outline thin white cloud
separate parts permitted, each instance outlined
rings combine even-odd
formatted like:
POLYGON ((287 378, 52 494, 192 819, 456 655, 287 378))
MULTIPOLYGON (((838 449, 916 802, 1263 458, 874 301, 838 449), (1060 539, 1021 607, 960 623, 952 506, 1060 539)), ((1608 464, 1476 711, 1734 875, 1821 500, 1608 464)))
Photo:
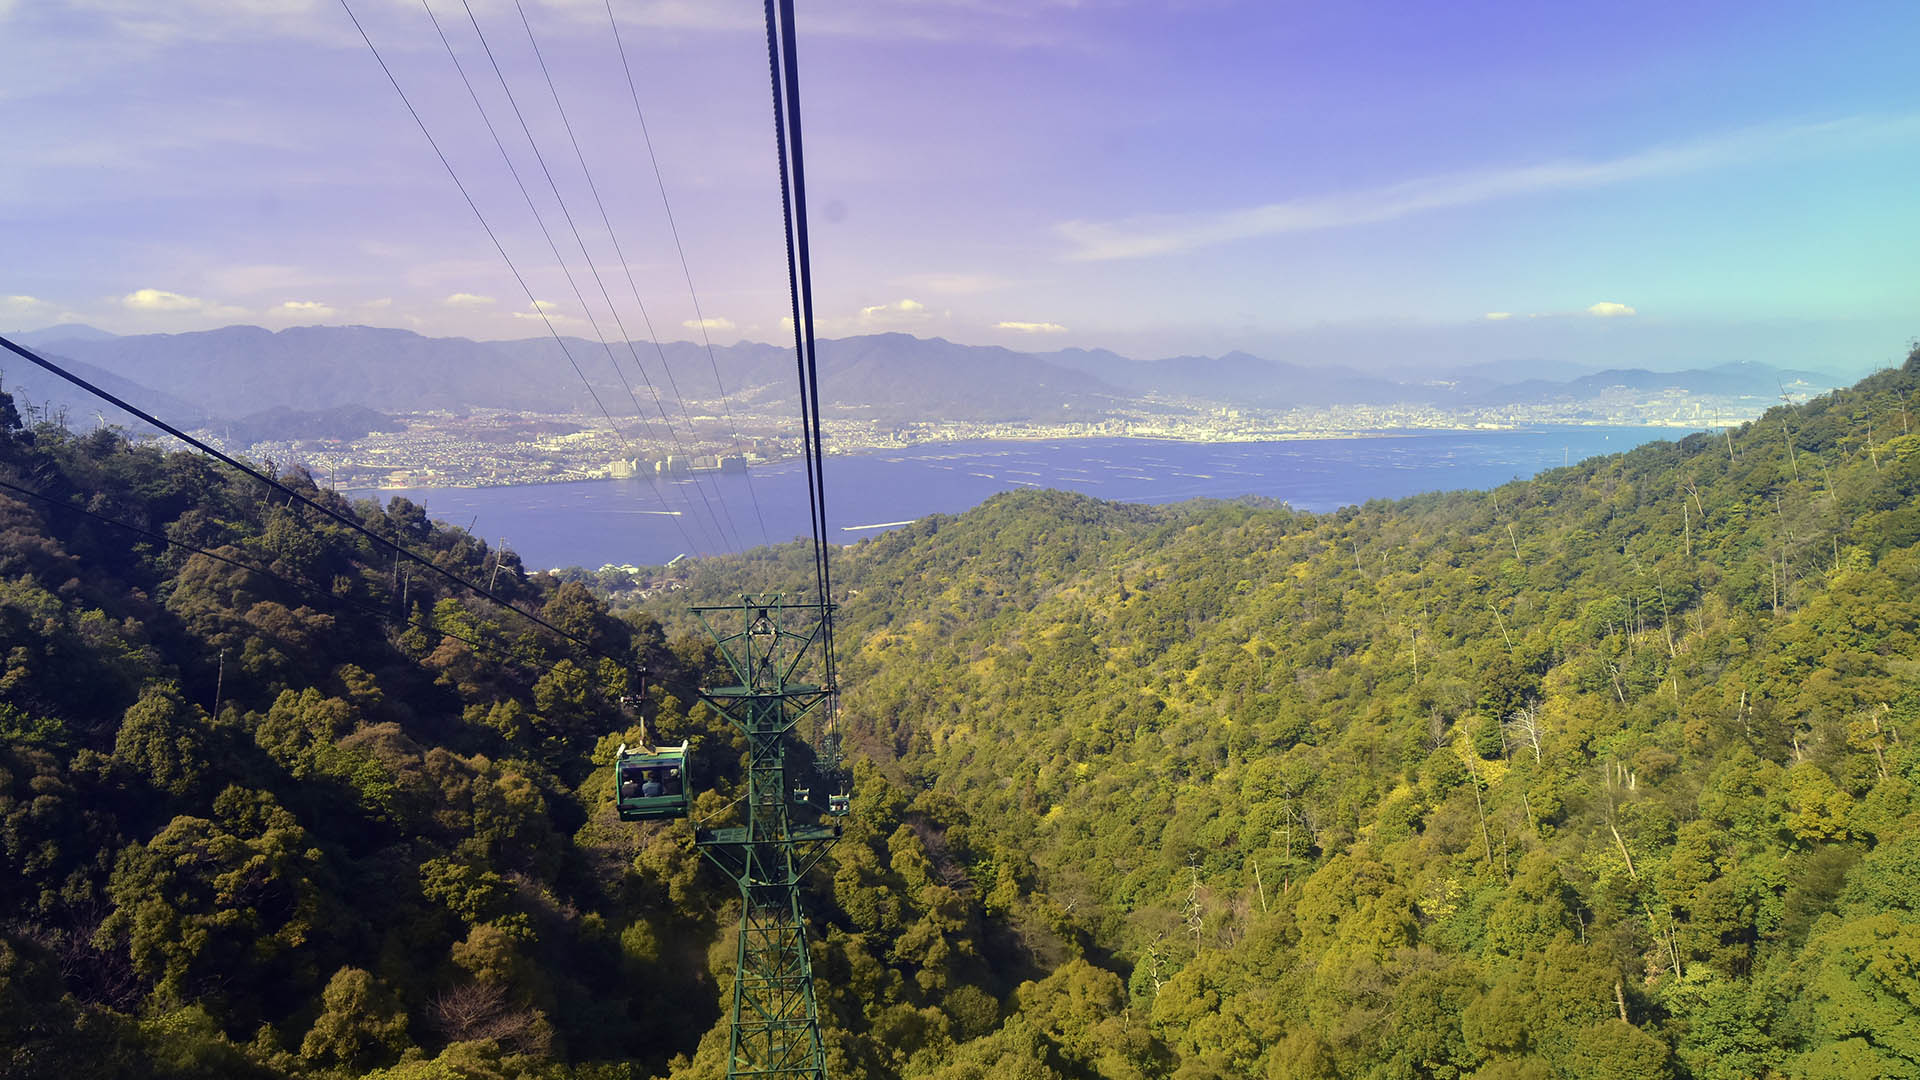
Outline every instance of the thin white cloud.
POLYGON ((1062 325, 1051 322, 1003 321, 995 324, 995 329, 1013 331, 1023 333, 1039 333, 1048 334, 1065 332, 1067 328, 1062 325))
POLYGON ((557 305, 546 301, 536 301, 539 311, 517 311, 509 313, 516 319, 538 321, 546 325, 584 324, 585 320, 579 317, 560 313, 557 309, 557 305))
POLYGON ((206 301, 169 291, 143 287, 122 298, 122 305, 135 311, 158 312, 202 311, 206 306, 206 301))
POLYGON ((923 315, 926 310, 925 305, 913 299, 907 298, 895 302, 863 307, 861 311, 861 319, 872 320, 893 317, 923 315))
POLYGON ((1602 301, 1591 305, 1585 310, 1588 315, 1599 317, 1623 317, 1637 315, 1636 309, 1626 304, 1608 301, 1602 301))
POLYGON ((1889 117, 1860 117, 1817 123, 1760 127, 1643 150, 1611 159, 1500 167, 1424 177, 1360 191, 1303 197, 1222 212, 1155 215, 1105 222, 1075 220, 1056 225, 1056 232, 1075 247, 1064 257, 1073 261, 1099 261, 1173 254, 1251 238, 1383 222, 1415 214, 1549 192, 1592 188, 1713 169, 1780 153, 1808 153, 1838 141, 1909 139, 1920 133, 1920 114, 1889 117))
POLYGON ((733 329, 735 324, 729 319, 724 317, 706 317, 708 318, 684 320, 681 325, 686 329, 695 330, 728 330, 733 329))
POLYGON ((540 312, 552 313, 559 309, 559 305, 553 302, 536 299, 532 301, 534 307, 540 312))
POLYGON ((284 316, 319 318, 326 318, 335 314, 335 308, 323 302, 289 300, 282 303, 273 309, 273 314, 284 316))
POLYGON ((472 308, 491 306, 497 302, 493 297, 464 292, 455 292, 444 299, 443 304, 453 307, 472 308))
POLYGON ((0 313, 16 317, 34 317, 44 315, 56 306, 50 302, 28 295, 0 295, 0 313))
POLYGON ((1502 321, 1511 319, 1513 316, 1511 312, 1502 311, 1485 313, 1483 318, 1488 321, 1502 321))

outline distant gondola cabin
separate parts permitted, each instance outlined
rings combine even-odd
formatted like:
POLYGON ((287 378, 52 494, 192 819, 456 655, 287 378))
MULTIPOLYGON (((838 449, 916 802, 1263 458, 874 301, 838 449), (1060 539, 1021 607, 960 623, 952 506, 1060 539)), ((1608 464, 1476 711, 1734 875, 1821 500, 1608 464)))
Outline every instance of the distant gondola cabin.
POLYGON ((679 819, 687 816, 691 796, 688 772, 688 747, 684 741, 680 746, 660 748, 630 748, 622 743, 617 752, 615 767, 616 802, 619 818, 626 821, 679 819))

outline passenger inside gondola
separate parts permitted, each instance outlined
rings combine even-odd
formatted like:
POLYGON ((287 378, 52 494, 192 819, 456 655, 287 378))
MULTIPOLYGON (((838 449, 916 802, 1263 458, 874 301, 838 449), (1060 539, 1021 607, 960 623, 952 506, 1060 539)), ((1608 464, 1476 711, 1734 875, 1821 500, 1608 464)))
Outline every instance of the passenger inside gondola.
POLYGON ((669 795, 679 795, 683 793, 681 771, 677 768, 669 767, 666 772, 663 788, 663 793, 669 795))
POLYGON ((641 789, 641 796, 647 798, 657 798, 666 793, 657 770, 647 770, 641 789))
POLYGON ((641 797, 643 785, 643 770, 636 768, 622 769, 620 788, 620 798, 627 799, 641 797))

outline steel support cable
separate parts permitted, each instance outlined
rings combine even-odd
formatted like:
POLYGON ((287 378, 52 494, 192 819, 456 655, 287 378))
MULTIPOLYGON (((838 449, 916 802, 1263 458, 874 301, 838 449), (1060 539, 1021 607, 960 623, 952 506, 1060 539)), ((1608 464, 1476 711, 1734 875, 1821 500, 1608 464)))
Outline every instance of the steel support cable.
MULTIPOLYGON (((611 0, 606 0, 606 8, 643 139, 656 180, 666 218, 687 285, 707 356, 735 448, 744 456, 743 443, 717 363, 703 311, 691 276, 690 269, 664 182, 637 93, 637 87, 618 27, 611 0)), ((772 542, 752 481, 751 468, 743 473, 764 543, 772 542)), ((633 281, 628 270, 630 286, 633 281)))
POLYGON ((782 28, 787 117, 791 138, 791 157, 794 176, 795 225, 808 371, 808 402, 813 426, 817 517, 821 540, 819 573, 821 581, 823 651, 826 687, 830 690, 822 723, 822 741, 831 771, 839 771, 840 741, 837 714, 837 661, 831 603, 830 550, 824 478, 824 429, 820 411, 817 348, 815 339, 809 234, 805 195, 804 161, 793 0, 779 0, 782 28))
MULTIPOLYGON (((333 605, 352 608, 367 616, 394 623, 392 614, 376 606, 336 595, 319 586, 293 580, 268 569, 243 562, 168 536, 163 533, 78 507, 49 495, 0 480, 0 488, 41 501, 56 509, 83 516, 146 538, 160 544, 177 548, 277 581, 291 588, 309 593, 333 605)), ((491 652, 495 658, 537 675, 545 674, 544 669, 532 667, 495 644, 481 641, 424 622, 414 623, 409 617, 404 624, 407 628, 419 628, 491 652)))
MULTIPOLYGON (((661 403, 658 394, 634 350, 630 336, 627 332, 601 275, 591 255, 550 170, 513 93, 467 0, 462 0, 463 6, 515 116, 556 201, 566 223, 609 310, 618 331, 653 399, 669 438, 678 452, 684 457, 688 456, 661 403)), ((597 339, 606 353, 609 362, 634 405, 637 414, 651 431, 651 424, 641 415, 644 411, 601 328, 591 308, 563 259, 559 255, 556 247, 555 256, 560 262, 567 279, 584 311, 597 339)), ((722 524, 721 515, 715 512, 713 504, 695 474, 693 481, 695 492, 699 495, 723 547, 727 544, 726 532, 731 523, 731 517, 728 513, 726 524, 722 524)), ((448 50, 461 74, 463 81, 468 80, 464 71, 448 42, 448 50)), ((744 547, 739 540, 736 528, 733 546, 744 547)), ((498 144, 499 140, 489 119, 488 127, 498 144)), ((421 1, 433 17, 428 0, 421 1)), ((500 148, 503 156, 507 153, 502 144, 500 148)), ((472 85, 468 82, 469 93, 473 92, 472 85)), ((479 106, 478 97, 474 95, 475 103, 479 106)), ((485 110, 480 108, 484 119, 485 110)), ((434 18, 436 29, 439 23, 434 18)), ((442 33, 443 43, 447 40, 442 33)))
MULTIPOLYGON (((518 270, 499 239, 418 113, 346 0, 340 0, 341 5, 417 125, 526 296, 533 310, 538 314, 615 436, 625 444, 625 438, 564 341, 542 309, 522 274, 518 270)), ((699 549, 664 498, 655 490, 663 509, 674 517, 675 524, 690 549, 699 549)))
MULTIPOLYGON (((794 272, 797 250, 797 290, 801 318, 796 321, 796 341, 804 340, 803 408, 809 413, 812 435, 813 490, 810 495, 813 503, 820 596, 823 606, 832 602, 824 480, 823 433, 819 406, 817 352, 815 338, 809 238, 805 196, 804 158, 797 67, 797 49, 792 0, 778 0, 782 62, 775 65, 778 74, 783 74, 784 96, 776 89, 776 100, 781 103, 780 124, 786 133, 787 150, 783 154, 783 196, 789 159, 792 173, 789 264, 791 276, 794 272)), ((828 687, 834 686, 836 671, 832 618, 823 608, 823 652, 828 687)), ((771 29, 774 0, 766 0, 771 29)))
MULTIPOLYGON (((518 170, 490 118, 462 64, 427 0, 420 1, 445 48, 464 86, 468 93, 517 187, 526 203, 563 274, 586 315, 596 337, 606 352, 610 363, 636 410, 635 417, 646 431, 648 436, 665 449, 665 442, 654 435, 651 422, 645 417, 644 412, 605 338, 593 313, 569 268, 564 257, 560 255, 557 245, 520 175, 518 170)), ((647 479, 663 509, 672 510, 669 503, 652 476, 648 474, 647 479)), ((676 525, 690 547, 698 550, 699 546, 686 531, 685 526, 676 519, 676 525)), ((529 291, 529 298, 535 310, 552 330, 551 321, 541 308, 538 300, 533 299, 529 291)), ((627 447, 629 452, 633 452, 633 445, 626 440, 615 425, 615 433, 627 447)), ((696 517, 695 521, 703 535, 706 535, 705 523, 696 517)), ((682 492, 682 500, 690 511, 693 507, 691 500, 685 498, 682 492)), ((726 545, 723 532, 720 537, 721 542, 716 548, 722 548, 726 545)), ((720 529, 717 517, 714 521, 715 530, 720 529)), ((561 206, 562 214, 567 214, 563 201, 561 206)), ((524 120, 521 120, 523 131, 527 130, 524 120)), ((536 145, 534 151, 538 159, 539 153, 536 145)), ((509 89, 508 95, 511 104, 513 100, 509 89)), ((505 88, 504 76, 501 76, 503 88, 505 88)), ((711 505, 707 513, 712 517, 711 505)), ((515 103, 514 108, 517 116, 518 108, 515 103)), ((531 134, 528 130, 528 138, 531 143, 531 134)), ((548 177, 551 186, 552 180, 550 173, 548 177)), ((558 199, 557 185, 554 190, 558 199)), ((496 63, 495 68, 497 75, 499 71, 496 63)), ((579 239, 577 229, 574 236, 579 239)), ((583 372, 580 377, 585 381, 583 372)), ((609 424, 613 423, 609 415, 609 424)), ((541 168, 545 169, 544 160, 541 168)), ((580 371, 576 364, 576 372, 580 371)), ((483 47, 486 42, 482 39, 483 47)), ((571 226, 570 216, 568 220, 571 226)))
POLYGON ((190 445, 214 458, 362 535, 396 555, 421 566, 444 579, 577 645, 592 655, 602 655, 590 643, 511 603, 490 590, 465 579, 393 540, 381 536, 356 519, 322 504, 268 475, 232 457, 189 434, 4 337, 0 337, 0 345, 45 370, 190 445))
MULTIPOLYGON (((545 81, 610 240, 613 249, 673 394, 690 438, 694 437, 695 426, 646 305, 641 297, 631 270, 587 162, 528 18, 520 1, 515 0, 516 8, 545 81)), ((595 275, 634 363, 653 397, 662 419, 672 429, 653 383, 647 375, 612 301, 596 269, 595 275)), ((744 547, 741 533, 716 482, 712 487, 728 526, 733 530, 736 541, 744 547)), ((763 543, 766 537, 763 518, 761 524, 763 543)), ((754 502, 757 517, 759 512, 757 497, 754 502)), ((594 266, 589 256, 589 267, 594 266)), ((680 445, 676 435, 676 446, 680 445)))
POLYGON ((814 459, 811 453, 813 434, 807 399, 808 368, 803 342, 800 296, 793 233, 793 213, 789 173, 785 113, 777 36, 774 0, 766 0, 767 41, 773 102, 785 245, 796 355, 803 442, 802 449, 809 503, 809 527, 812 538, 816 584, 823 605, 827 599, 821 574, 823 536, 818 517, 814 459))
POLYGON ((795 38, 792 0, 779 0, 779 45, 776 49, 776 0, 765 0, 769 55, 775 110, 776 141, 779 149, 783 214, 785 218, 789 279, 793 299, 796 354, 799 368, 805 457, 808 463, 809 493, 821 610, 821 644, 826 701, 820 728, 821 758, 840 793, 848 791, 841 767, 841 743, 837 715, 838 698, 824 490, 823 434, 818 404, 818 370, 813 327, 810 257, 807 229, 795 38))

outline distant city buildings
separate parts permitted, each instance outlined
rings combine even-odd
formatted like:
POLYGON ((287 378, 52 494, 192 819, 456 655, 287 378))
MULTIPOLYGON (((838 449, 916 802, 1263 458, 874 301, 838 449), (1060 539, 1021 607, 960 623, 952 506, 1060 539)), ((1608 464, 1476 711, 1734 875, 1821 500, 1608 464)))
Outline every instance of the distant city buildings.
MULTIPOLYGON (((687 477, 705 472, 734 473, 797 456, 800 442, 793 417, 736 415, 744 435, 707 428, 677 433, 675 452, 651 457, 626 429, 610 432, 598 416, 476 412, 430 412, 401 415, 405 430, 372 433, 355 440, 268 441, 228 448, 256 459, 304 465, 323 481, 341 489, 492 486, 643 476, 687 477)), ((1345 437, 1407 430, 1491 430, 1540 425, 1660 426, 1687 429, 1737 424, 1757 416, 1775 401, 1617 387, 1582 399, 1450 409, 1426 404, 1369 404, 1266 410, 1195 400, 1148 400, 1107 415, 1068 422, 826 419, 825 445, 829 455, 955 441, 1135 437, 1200 442, 1243 442, 1345 437)))

